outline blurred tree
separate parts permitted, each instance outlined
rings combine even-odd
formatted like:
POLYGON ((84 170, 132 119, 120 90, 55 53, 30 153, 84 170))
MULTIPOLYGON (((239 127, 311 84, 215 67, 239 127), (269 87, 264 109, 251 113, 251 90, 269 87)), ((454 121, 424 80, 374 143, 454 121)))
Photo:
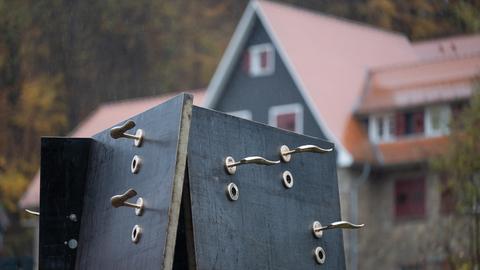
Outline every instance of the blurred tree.
POLYGON ((464 242, 465 250, 469 250, 470 253, 467 260, 458 260, 458 254, 452 253, 452 261, 457 262, 458 269, 480 269, 480 84, 478 84, 469 105, 452 123, 449 148, 448 152, 443 156, 433 161, 433 167, 441 173, 448 177, 448 184, 447 188, 452 191, 453 196, 456 201, 456 210, 461 218, 456 218, 454 226, 465 223, 469 226, 469 230, 465 232, 467 236, 464 242))

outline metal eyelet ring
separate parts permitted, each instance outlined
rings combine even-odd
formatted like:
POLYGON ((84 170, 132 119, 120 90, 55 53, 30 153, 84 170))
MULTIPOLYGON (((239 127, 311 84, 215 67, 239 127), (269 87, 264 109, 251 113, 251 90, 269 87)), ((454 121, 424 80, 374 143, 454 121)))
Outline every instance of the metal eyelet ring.
POLYGON ((133 174, 137 174, 139 171, 142 164, 142 159, 137 155, 135 155, 132 160, 131 163, 131 171, 133 174))
POLYGON ((231 201, 235 201, 238 200, 239 196, 239 190, 236 184, 232 182, 233 183, 228 184, 226 190, 227 196, 231 201))
POLYGON ((321 247, 316 247, 314 251, 314 253, 315 259, 318 264, 323 264, 325 263, 326 255, 324 249, 321 247))
POLYGON ((284 171, 283 174, 282 179, 283 177, 283 183, 285 187, 285 188, 289 189, 293 187, 293 178, 292 174, 288 171, 284 171))
POLYGON ((139 242, 142 234, 142 229, 139 225, 135 225, 132 230, 131 237, 132 242, 136 244, 137 243, 139 242))

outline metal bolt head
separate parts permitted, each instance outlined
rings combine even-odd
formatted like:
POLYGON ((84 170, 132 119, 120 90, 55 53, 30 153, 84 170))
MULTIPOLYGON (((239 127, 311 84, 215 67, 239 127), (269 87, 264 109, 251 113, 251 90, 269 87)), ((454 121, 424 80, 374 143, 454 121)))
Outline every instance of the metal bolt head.
POLYGON ((138 138, 134 140, 134 144, 136 147, 140 147, 142 145, 143 141, 144 133, 142 129, 138 129, 135 134, 135 136, 138 138))
POLYGON ((70 239, 69 241, 65 243, 70 249, 76 249, 78 245, 78 241, 75 239, 70 239))
POLYGON ((284 145, 282 145, 280 149, 280 153, 281 159, 285 162, 289 162, 291 158, 291 154, 288 153, 290 150, 288 146, 284 145))
POLYGON ((235 161, 233 157, 229 156, 225 158, 225 168, 229 174, 234 175, 236 171, 236 166, 229 166, 235 163, 235 161))
POLYGON ((321 230, 322 226, 320 222, 318 221, 314 221, 312 227, 312 231, 315 237, 317 238, 321 238, 323 235, 323 231, 321 230))
POLYGON ((73 213, 71 214, 68 216, 67 215, 67 219, 68 219, 73 222, 77 222, 78 220, 77 215, 73 213))
POLYGON ((136 208, 135 210, 135 214, 138 216, 139 216, 143 215, 144 207, 144 201, 142 197, 139 197, 136 202, 136 204, 140 206, 140 208, 136 208))

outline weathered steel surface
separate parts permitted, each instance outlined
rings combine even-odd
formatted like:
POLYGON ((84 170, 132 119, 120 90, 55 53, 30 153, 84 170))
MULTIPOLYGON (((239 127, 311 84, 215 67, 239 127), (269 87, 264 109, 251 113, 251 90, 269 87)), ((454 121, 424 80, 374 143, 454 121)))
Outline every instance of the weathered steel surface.
POLYGON ((302 153, 293 155, 290 162, 269 166, 254 165, 250 164, 239 166, 234 175, 229 175, 223 166, 225 157, 232 156, 237 160, 250 156, 261 156, 271 160, 280 160, 279 149, 283 143, 293 148, 305 144, 314 144, 324 148, 332 147, 332 144, 321 140, 284 131, 201 108, 195 107, 193 109, 188 150, 188 168, 194 243, 197 269, 332 269, 341 270, 345 268, 342 234, 341 230, 326 231, 321 239, 315 238, 312 233, 312 224, 316 219, 324 224, 340 220, 339 196, 336 172, 335 151, 326 154, 302 153), (239 188, 239 199, 235 201, 228 201, 224 188, 233 181, 239 188), (318 246, 322 246, 326 253, 325 264, 319 265, 314 261, 313 250, 318 246), (286 189, 282 183, 282 173, 288 169, 294 177, 294 188, 286 189))
POLYGON ((145 137, 141 147, 135 147, 131 139, 120 138, 115 140, 110 137, 108 130, 95 135, 91 149, 84 204, 76 269, 119 269, 172 269, 173 257, 184 175, 192 99, 190 95, 181 95, 144 113, 131 118, 137 125, 130 133, 139 128, 144 129, 145 137), (110 197, 125 192, 129 187, 138 191, 138 196, 130 200, 133 204, 139 196, 144 199, 146 208, 142 216, 136 216, 134 209, 125 207, 113 208, 110 203, 110 197), (144 160, 138 174, 132 174, 130 170, 131 159, 137 154, 144 160), (132 228, 138 224, 144 231, 138 244, 131 243, 132 228))
POLYGON ((85 178, 87 171, 89 152, 92 139, 52 138, 42 138, 41 143, 41 148, 40 221, 39 258, 39 269, 62 270, 73 269, 76 257, 76 248, 72 249, 68 247, 68 241, 71 241, 71 245, 78 241, 80 226, 79 220, 82 213, 85 178))

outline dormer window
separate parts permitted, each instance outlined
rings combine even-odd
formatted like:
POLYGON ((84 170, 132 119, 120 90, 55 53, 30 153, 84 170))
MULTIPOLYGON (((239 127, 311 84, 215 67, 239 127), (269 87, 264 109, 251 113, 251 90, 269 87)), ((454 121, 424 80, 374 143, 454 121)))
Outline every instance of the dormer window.
POLYGON ((254 45, 249 48, 248 57, 248 71, 249 75, 255 77, 260 76, 264 76, 268 75, 273 74, 275 65, 274 60, 275 62, 275 56, 273 46, 268 43, 263 44, 254 45))
POLYGON ((449 124, 452 112, 452 110, 449 104, 431 106, 424 109, 420 109, 384 114, 371 115, 368 120, 368 129, 370 141, 374 143, 385 142, 391 141, 398 138, 405 138, 423 136, 429 137, 434 136, 441 136, 449 134, 449 124))

